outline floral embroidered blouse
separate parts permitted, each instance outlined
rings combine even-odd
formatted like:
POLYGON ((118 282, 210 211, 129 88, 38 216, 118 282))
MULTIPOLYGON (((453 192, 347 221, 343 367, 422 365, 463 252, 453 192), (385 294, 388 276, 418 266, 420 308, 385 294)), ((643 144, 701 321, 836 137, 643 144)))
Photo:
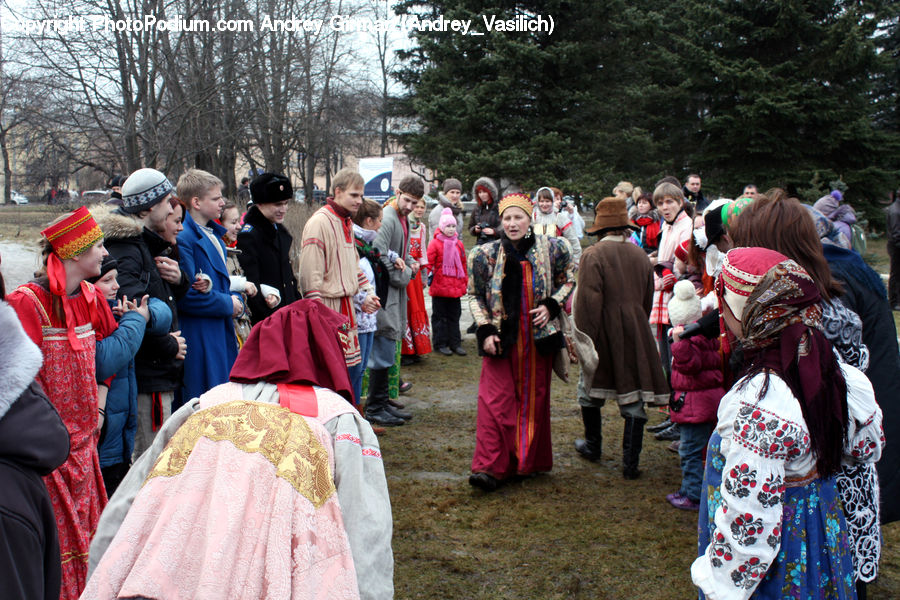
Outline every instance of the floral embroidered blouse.
MULTIPOLYGON (((801 482, 815 477, 816 461, 812 452, 809 431, 802 415, 800 404, 782 379, 775 374, 769 375, 769 387, 762 399, 757 398, 765 376, 759 373, 748 381, 741 381, 722 399, 718 412, 717 432, 721 437, 721 455, 725 458, 719 491, 722 501, 714 517, 716 538, 694 562, 691 568, 692 579, 708 598, 744 599, 751 597, 762 576, 751 586, 737 585, 731 573, 741 564, 759 565, 764 573, 776 558, 782 542, 781 531, 785 482, 801 482)), ((871 464, 879 459, 884 442, 880 409, 876 403, 871 383, 862 372, 851 366, 840 364, 847 383, 849 423, 844 451, 846 461, 871 464)))

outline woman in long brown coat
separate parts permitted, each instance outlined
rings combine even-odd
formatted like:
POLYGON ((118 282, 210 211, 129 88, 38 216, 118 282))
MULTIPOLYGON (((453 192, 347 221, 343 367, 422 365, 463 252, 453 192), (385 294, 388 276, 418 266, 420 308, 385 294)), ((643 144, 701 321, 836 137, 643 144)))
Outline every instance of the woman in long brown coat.
POLYGON ((652 269, 645 253, 630 241, 630 226, 624 199, 609 197, 597 204, 595 223, 584 232, 600 237, 598 241, 583 253, 579 270, 573 314, 576 326, 592 339, 598 355, 597 369, 592 375, 583 373, 579 383, 578 398, 585 427, 585 440, 576 440, 575 449, 586 458, 595 462, 601 455, 601 408, 607 399, 615 400, 625 421, 623 441, 623 476, 627 479, 637 478, 644 426, 647 420, 644 404, 667 404, 669 390, 648 320, 654 291, 652 269))

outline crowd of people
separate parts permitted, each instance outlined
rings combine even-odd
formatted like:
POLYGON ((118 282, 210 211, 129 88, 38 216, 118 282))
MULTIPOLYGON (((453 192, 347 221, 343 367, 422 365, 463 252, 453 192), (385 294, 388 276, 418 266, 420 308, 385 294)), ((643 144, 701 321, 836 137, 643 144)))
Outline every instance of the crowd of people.
POLYGON ((129 175, 108 204, 65 214, 42 230, 44 267, 36 279, 5 294, 0 309, 0 367, 8 382, 0 396, 0 495, 6 541, 0 569, 19 598, 281 597, 296 596, 392 598, 391 507, 377 435, 414 418, 399 397, 413 386, 400 372, 429 353, 465 357, 460 321, 466 300, 481 366, 470 485, 485 492, 553 468, 550 390, 554 374, 567 381, 570 364, 580 362, 577 397, 586 434, 573 442, 576 454, 595 463, 603 456, 602 407, 612 399, 623 420, 622 477, 636 480, 651 406, 668 414, 653 430, 680 455, 682 482, 666 499, 673 508, 699 513, 699 551, 690 573, 703 598, 862 597, 879 569, 881 524, 900 519, 896 506, 881 501, 896 493, 899 454, 884 441, 897 428, 900 360, 890 298, 881 279, 852 248, 854 213, 837 190, 810 207, 777 188, 762 194, 748 185, 737 199, 705 199, 699 175, 659 180, 650 193, 623 180, 596 205, 589 226, 557 187, 501 192, 494 178, 480 177, 471 188, 476 207, 465 221, 460 180, 447 178, 429 216, 422 178, 405 176, 384 205, 364 197, 364 178, 351 168, 333 177, 332 194, 297 233, 283 223, 294 194, 288 177, 264 172, 248 182, 236 204, 223 197, 224 183, 212 173, 189 168, 174 185, 160 172, 146 167, 129 175), (291 264, 290 249, 299 233, 299 264, 291 264))

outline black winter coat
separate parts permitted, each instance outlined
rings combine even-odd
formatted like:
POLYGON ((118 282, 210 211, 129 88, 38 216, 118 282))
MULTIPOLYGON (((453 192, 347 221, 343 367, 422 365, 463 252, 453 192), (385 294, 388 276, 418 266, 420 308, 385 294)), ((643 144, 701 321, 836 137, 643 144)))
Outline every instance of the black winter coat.
POLYGON ((55 516, 49 495, 42 478, 65 462, 69 453, 69 434, 62 420, 34 378, 41 366, 41 353, 22 330, 14 311, 4 303, 0 303, 0 379, 4 383, 0 392, 0 516, 0 587, 4 599, 22 600, 59 599, 61 579, 60 553, 55 516))
POLYGON ((889 243, 895 247, 900 248, 900 199, 893 202, 886 210, 887 216, 887 229, 886 231, 889 243))
MULTIPOLYGON (((162 279, 154 261, 154 256, 164 255, 177 260, 177 256, 172 256, 170 246, 157 234, 141 226, 139 222, 128 216, 113 213, 100 218, 98 222, 105 235, 104 244, 108 251, 117 261, 119 290, 118 297, 141 298, 144 294, 162 301, 172 310, 172 322, 169 332, 179 331, 176 302, 190 288, 190 282, 184 273, 179 284, 174 287, 162 279)), ((135 359, 135 369, 139 393, 169 392, 180 388, 182 384, 183 360, 174 358, 178 352, 178 343, 170 334, 154 335, 146 333, 135 359)))
MULTIPOLYGON (((883 284, 877 274, 869 268, 855 252, 830 245, 823 245, 824 253, 833 275, 844 286, 844 294, 840 299, 842 303, 855 312, 861 318, 863 343, 869 348, 870 364, 865 374, 872 384, 876 399, 883 412, 884 433, 887 440, 896 440, 900 435, 900 361, 895 323, 883 284)), ((896 500, 900 492, 900 445, 889 443, 884 449, 880 460, 876 466, 879 476, 882 502, 881 519, 883 525, 900 519, 900 504, 896 500)))
POLYGON ((471 234, 476 237, 476 244, 479 245, 491 242, 500 239, 500 234, 502 230, 501 221, 498 210, 498 206, 497 202, 492 202, 487 208, 477 203, 471 215, 468 227, 471 234), (475 227, 483 223, 494 230, 494 235, 489 236, 482 233, 476 233, 475 227))
POLYGON ((288 305, 301 298, 298 283, 290 262, 290 250, 293 239, 287 228, 281 225, 276 228, 259 210, 257 206, 252 206, 245 217, 244 226, 237 238, 237 248, 242 251, 238 258, 247 280, 255 284, 261 292, 248 299, 252 324, 256 324, 267 317, 279 308, 288 305), (277 288, 281 295, 281 303, 273 310, 267 306, 260 288, 261 283, 277 288))

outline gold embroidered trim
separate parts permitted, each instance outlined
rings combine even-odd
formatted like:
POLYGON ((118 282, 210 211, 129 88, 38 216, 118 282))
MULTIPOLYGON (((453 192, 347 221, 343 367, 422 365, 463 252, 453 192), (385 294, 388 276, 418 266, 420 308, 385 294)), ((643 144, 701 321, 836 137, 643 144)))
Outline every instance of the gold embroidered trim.
POLYGON ((95 227, 80 236, 63 245, 56 249, 56 253, 63 259, 71 258, 80 254, 87 250, 99 240, 104 237, 99 227, 95 227))
POLYGON ((200 438, 205 438, 215 442, 227 441, 243 452, 260 454, 276 467, 276 476, 286 481, 317 508, 321 507, 335 492, 327 451, 316 437, 303 417, 277 405, 241 401, 220 404, 197 412, 184 423, 169 442, 145 480, 145 484, 154 477, 175 477, 183 471, 190 455, 200 438))

